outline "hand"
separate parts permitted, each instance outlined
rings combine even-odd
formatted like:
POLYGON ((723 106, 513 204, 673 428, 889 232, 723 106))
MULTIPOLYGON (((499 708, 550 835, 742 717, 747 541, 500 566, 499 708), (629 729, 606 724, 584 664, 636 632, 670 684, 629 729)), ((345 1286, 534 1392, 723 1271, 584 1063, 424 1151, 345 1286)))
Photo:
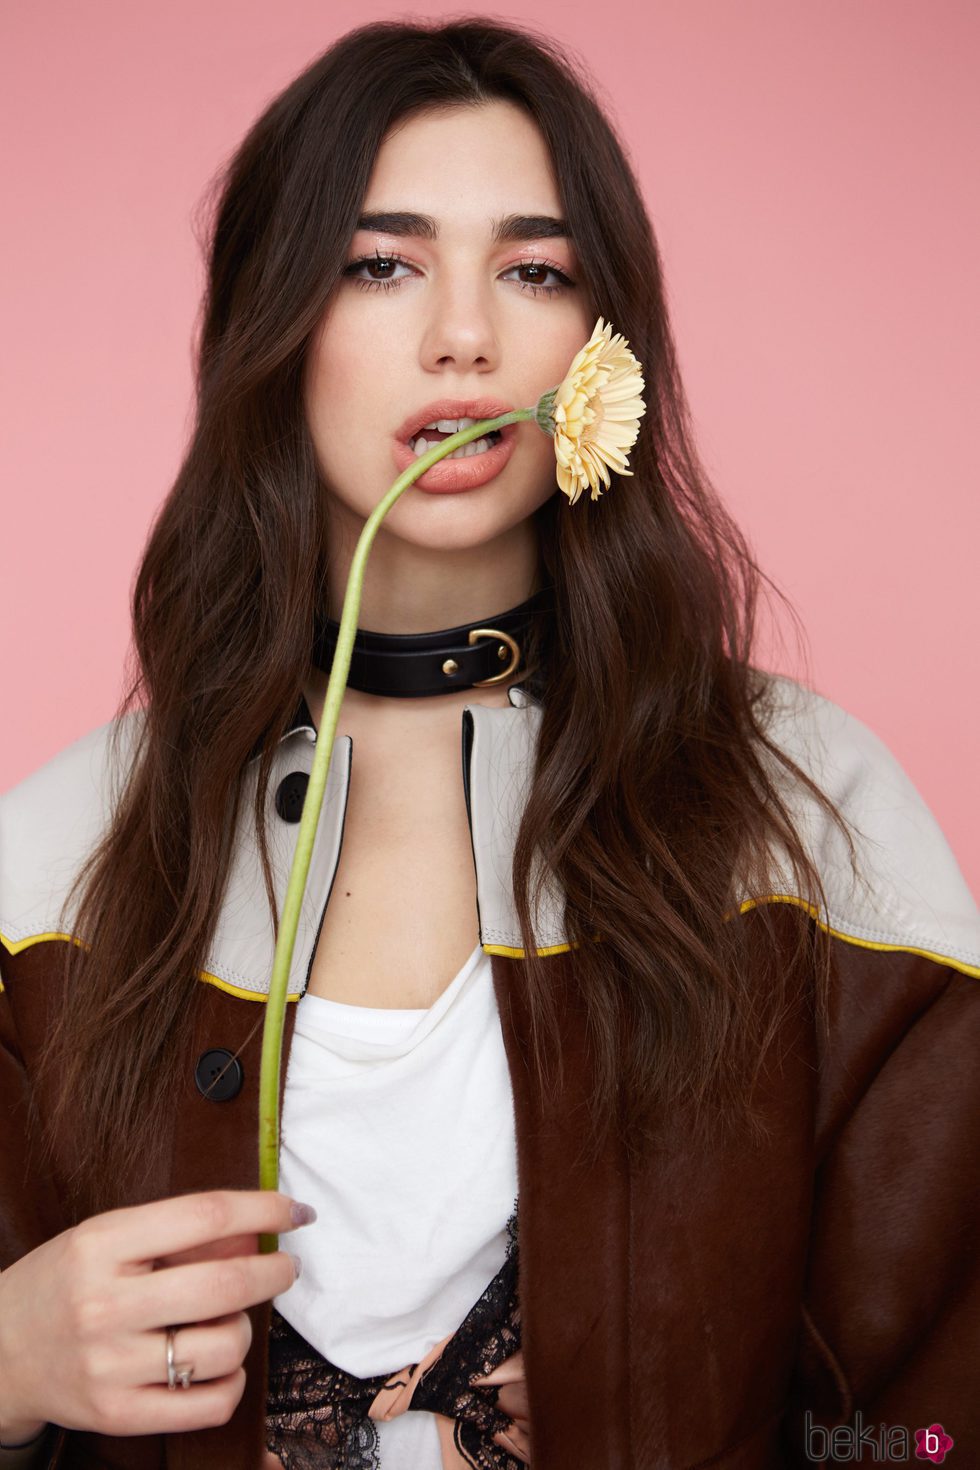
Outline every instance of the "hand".
POLYGON ((227 1423, 243 1394, 252 1327, 245 1309, 285 1292, 297 1278, 298 1262, 287 1252, 258 1253, 259 1233, 284 1234, 298 1227, 289 1197, 272 1190, 214 1190, 116 1210, 93 1216, 29 1252, 0 1274, 0 1443, 28 1439, 47 1422, 114 1436, 178 1432, 227 1423), (192 1362, 196 1369, 189 1389, 168 1390, 166 1378, 166 1328, 174 1325, 175 1362, 192 1362))

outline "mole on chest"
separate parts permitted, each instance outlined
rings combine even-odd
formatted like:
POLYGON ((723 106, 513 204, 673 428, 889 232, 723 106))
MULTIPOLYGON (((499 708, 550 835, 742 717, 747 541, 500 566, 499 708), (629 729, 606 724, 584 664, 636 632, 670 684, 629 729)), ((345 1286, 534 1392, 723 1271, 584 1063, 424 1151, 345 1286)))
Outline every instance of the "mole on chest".
POLYGON ((341 856, 315 950, 309 988, 312 993, 346 1004, 399 1009, 428 1009, 459 972, 480 939, 476 880, 469 829, 464 819, 462 832, 446 822, 417 827, 383 843, 368 831, 345 830, 341 856))

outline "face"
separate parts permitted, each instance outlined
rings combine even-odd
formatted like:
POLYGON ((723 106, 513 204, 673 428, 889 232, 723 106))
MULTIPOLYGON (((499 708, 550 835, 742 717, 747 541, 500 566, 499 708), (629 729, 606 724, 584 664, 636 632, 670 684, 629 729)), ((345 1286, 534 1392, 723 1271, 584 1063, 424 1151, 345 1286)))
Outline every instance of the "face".
MULTIPOLYGON (((331 544, 344 539, 349 549, 398 474, 394 436, 411 414, 439 398, 495 398, 512 407, 528 407, 561 381, 596 321, 571 240, 544 236, 494 241, 493 223, 507 215, 563 216, 548 147, 533 121, 515 104, 497 101, 414 116, 394 129, 380 146, 360 214, 400 211, 432 216, 438 238, 359 228, 349 245, 346 270, 309 345, 305 384, 306 413, 328 499, 331 544)), ((386 538, 446 552, 482 549, 517 528, 557 490, 552 439, 531 422, 516 425, 514 453, 496 476, 473 490, 435 495, 409 486, 383 520, 371 556, 386 538)))

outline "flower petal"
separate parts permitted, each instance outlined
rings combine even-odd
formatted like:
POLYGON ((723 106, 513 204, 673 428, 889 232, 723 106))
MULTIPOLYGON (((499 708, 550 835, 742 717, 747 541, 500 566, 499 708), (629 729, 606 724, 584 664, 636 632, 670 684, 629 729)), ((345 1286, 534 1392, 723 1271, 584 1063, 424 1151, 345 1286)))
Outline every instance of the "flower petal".
POLYGON ((552 415, 555 427, 553 440, 558 485, 574 504, 585 489, 590 489, 593 501, 612 485, 608 469, 629 477, 627 454, 638 438, 640 419, 646 411, 642 395, 644 381, 640 365, 628 347, 628 342, 600 317, 587 344, 576 354, 564 379, 555 391, 552 415))

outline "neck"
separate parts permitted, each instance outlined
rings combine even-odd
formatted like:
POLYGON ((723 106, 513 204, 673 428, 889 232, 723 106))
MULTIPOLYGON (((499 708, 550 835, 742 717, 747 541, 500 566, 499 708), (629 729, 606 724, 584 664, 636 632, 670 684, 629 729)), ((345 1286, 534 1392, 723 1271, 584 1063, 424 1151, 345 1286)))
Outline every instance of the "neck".
MULTIPOLYGON (((420 545, 393 534, 381 523, 365 567, 357 623, 359 630, 390 634, 414 634, 454 627, 521 604, 548 580, 541 563, 537 529, 532 515, 484 544, 452 547, 453 525, 449 516, 438 545, 420 545)), ((327 616, 339 624, 354 551, 364 523, 350 520, 342 507, 331 504, 327 616)), ((389 513, 396 518, 400 504, 389 513)))

